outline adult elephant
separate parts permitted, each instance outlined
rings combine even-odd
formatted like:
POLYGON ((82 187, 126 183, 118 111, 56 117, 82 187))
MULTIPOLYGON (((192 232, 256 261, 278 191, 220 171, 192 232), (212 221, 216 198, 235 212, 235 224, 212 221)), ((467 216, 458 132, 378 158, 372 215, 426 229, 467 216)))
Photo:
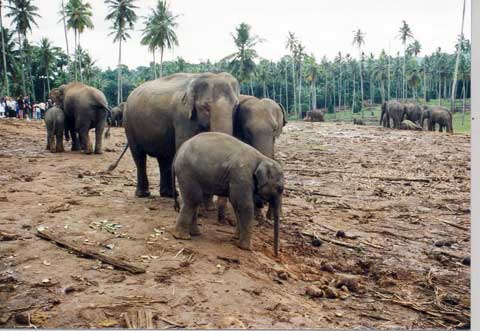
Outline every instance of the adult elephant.
POLYGON ((404 116, 405 109, 403 104, 395 100, 391 100, 382 104, 382 110, 380 120, 380 125, 390 128, 390 119, 394 120, 393 121, 393 127, 397 129, 399 128, 404 116))
POLYGON ((306 116, 303 120, 305 121, 316 122, 324 122, 325 120, 324 116, 325 112, 323 110, 319 109, 312 109, 314 110, 307 111, 306 116))
POLYGON ((440 132, 445 131, 451 133, 453 133, 452 115, 448 108, 439 106, 435 106, 433 107, 428 107, 424 110, 423 115, 421 119, 421 125, 423 128, 424 121, 427 120, 428 130, 431 131, 435 131, 436 125, 438 123, 440 132))
POLYGON ((200 132, 213 131, 233 135, 233 117, 239 101, 239 83, 234 77, 227 73, 211 73, 193 74, 179 73, 145 83, 134 90, 128 98, 123 120, 128 143, 126 147, 114 165, 109 168, 110 172, 115 168, 128 147, 130 147, 131 153, 137 168, 137 180, 136 197, 146 197, 150 195, 149 186, 146 170, 146 159, 147 155, 157 158, 160 170, 160 195, 164 197, 173 197, 171 166, 177 149, 187 140, 200 132))
POLYGON ((100 90, 78 82, 75 82, 63 85, 58 88, 51 90, 50 97, 55 103, 59 107, 64 111, 65 115, 66 129, 70 132, 72 140, 72 151, 83 149, 87 154, 91 154, 93 150, 89 137, 89 130, 95 128, 95 154, 102 154, 102 149, 103 133, 105 128, 108 115, 111 111, 105 96, 100 90))
MULTIPOLYGON (((274 146, 276 138, 278 138, 282 132, 283 127, 287 124, 286 113, 284 107, 280 104, 268 98, 260 99, 252 96, 240 95, 239 100, 239 105, 234 117, 234 129, 233 133, 235 137, 253 147, 261 153, 269 158, 274 159, 274 146)), ((225 215, 226 199, 219 197, 218 206, 218 218, 221 223, 225 223, 225 215)), ((255 215, 260 218, 262 205, 264 204, 260 201, 256 201, 255 215)), ((273 212, 270 206, 267 215, 271 219, 273 216, 273 212)))
POLYGON ((411 102, 409 102, 404 105, 405 110, 404 113, 404 119, 408 120, 419 125, 421 120, 423 112, 423 109, 419 104, 411 102))
POLYGON ((118 105, 118 106, 113 108, 112 110, 111 121, 111 125, 115 127, 122 127, 123 117, 124 110, 125 108, 126 102, 123 102, 118 105))

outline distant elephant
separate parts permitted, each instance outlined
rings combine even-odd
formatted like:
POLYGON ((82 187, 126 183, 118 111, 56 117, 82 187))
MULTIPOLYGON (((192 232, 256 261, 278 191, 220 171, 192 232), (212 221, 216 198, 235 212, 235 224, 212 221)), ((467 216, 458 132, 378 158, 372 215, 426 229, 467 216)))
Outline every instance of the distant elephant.
POLYGON ((46 149, 51 151, 52 153, 57 152, 64 152, 63 140, 65 121, 65 117, 64 112, 59 107, 53 107, 48 109, 45 115, 44 119, 47 131, 47 145, 46 149))
MULTIPOLYGON (((234 136, 244 142, 253 147, 267 157, 274 159, 274 146, 276 138, 278 138, 282 132, 283 127, 287 124, 286 113, 284 107, 280 104, 268 98, 260 99, 252 96, 240 95, 239 100, 239 105, 235 114, 234 121, 234 136)), ((218 218, 221 223, 224 223, 225 217, 225 202, 219 199, 218 218)), ((255 212, 256 217, 260 217, 261 211, 263 204, 257 201, 255 212)), ((272 216, 272 209, 269 208, 267 215, 270 219, 272 216)))
POLYGON ((110 118, 110 125, 114 127, 122 127, 123 115, 126 103, 127 102, 123 102, 118 105, 118 106, 113 108, 111 112, 112 114, 110 118))
POLYGON ((171 168, 176 151, 185 141, 199 133, 207 131, 215 131, 233 135, 233 118, 234 112, 238 105, 239 89, 239 83, 234 77, 227 73, 209 73, 195 74, 179 73, 145 83, 136 88, 127 99, 127 103, 124 113, 123 121, 128 143, 121 155, 109 169, 110 172, 117 166, 126 149, 130 149, 137 168, 137 180, 136 197, 146 197, 150 195, 148 179, 146 171, 146 161, 147 155, 157 158, 160 170, 160 195, 164 197, 173 197, 171 168))
MULTIPOLYGON (((231 136, 216 132, 208 132, 199 134, 185 142, 179 149, 175 158, 173 176, 178 178, 179 187, 182 198, 182 204, 173 234, 175 238, 185 240, 200 234, 197 222, 197 208, 202 204, 204 195, 215 195, 228 197, 234 208, 237 220, 237 230, 235 236, 239 239, 238 246, 243 249, 250 250, 253 222, 255 200, 267 201, 273 206, 274 222, 274 251, 277 256, 279 245, 279 227, 284 181, 283 171, 279 163, 269 158, 250 146, 231 136)), ((175 207, 178 211, 178 203, 175 198, 175 207)))
POLYGON ((444 130, 449 133, 453 133, 452 115, 448 108, 439 106, 435 106, 431 107, 427 107, 424 111, 421 120, 421 125, 423 126, 425 120, 427 119, 428 131, 435 131, 436 125, 437 123, 439 126, 439 132, 443 132, 444 130))
POLYGON ((315 109, 313 110, 307 111, 306 116, 303 120, 305 121, 316 122, 324 122, 325 120, 324 115, 324 111, 319 109, 315 109))
POLYGON ((409 120, 404 120, 400 123, 400 127, 399 128, 403 130, 416 130, 420 131, 424 129, 420 126, 420 125, 409 120))
POLYGON ((404 119, 405 119, 417 124, 420 124, 421 119, 423 111, 423 109, 419 104, 411 102, 409 102, 404 105, 405 110, 404 113, 404 119))
POLYGON ((365 125, 364 121, 361 119, 354 118, 353 120, 353 124, 356 125, 365 125))
POLYGON ((390 119, 394 120, 393 121, 393 127, 399 129, 400 123, 403 119, 405 110, 404 105, 399 102, 395 100, 391 100, 383 103, 381 108, 382 110, 380 120, 380 124, 388 128, 390 127, 390 119))
POLYGON ((73 82, 52 90, 50 96, 57 106, 61 108, 65 113, 67 129, 71 131, 72 141, 72 151, 83 149, 87 154, 91 154, 93 150, 88 134, 90 129, 95 128, 95 154, 102 154, 102 149, 103 133, 105 128, 107 116, 111 111, 104 94, 99 90, 81 83, 73 82))

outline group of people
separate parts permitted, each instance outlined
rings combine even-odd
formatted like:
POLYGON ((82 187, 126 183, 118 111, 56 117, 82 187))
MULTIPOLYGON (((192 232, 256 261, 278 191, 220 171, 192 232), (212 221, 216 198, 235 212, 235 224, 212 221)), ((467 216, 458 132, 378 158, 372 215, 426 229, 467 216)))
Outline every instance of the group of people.
POLYGON ((0 118, 7 117, 13 117, 21 119, 32 119, 39 120, 44 119, 45 111, 53 106, 53 103, 50 99, 46 102, 38 103, 32 103, 29 96, 19 97, 16 99, 7 96, 0 98, 0 118))

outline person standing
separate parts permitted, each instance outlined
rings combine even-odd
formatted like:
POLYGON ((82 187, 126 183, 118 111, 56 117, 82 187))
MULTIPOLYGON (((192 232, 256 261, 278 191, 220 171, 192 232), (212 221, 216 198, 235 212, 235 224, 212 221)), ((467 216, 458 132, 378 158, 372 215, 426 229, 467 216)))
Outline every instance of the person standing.
POLYGON ((21 96, 17 98, 16 104, 17 114, 17 118, 22 119, 23 119, 25 114, 24 113, 24 109, 25 111, 23 99, 21 96))

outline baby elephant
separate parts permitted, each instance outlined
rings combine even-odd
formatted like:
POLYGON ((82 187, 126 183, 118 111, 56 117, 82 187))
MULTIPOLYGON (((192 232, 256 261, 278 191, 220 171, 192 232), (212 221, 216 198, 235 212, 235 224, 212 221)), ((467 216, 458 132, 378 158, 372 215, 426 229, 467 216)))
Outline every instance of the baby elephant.
MULTIPOLYGON (((204 195, 213 195, 228 197, 234 209, 237 220, 237 225, 235 237, 239 239, 238 246, 243 249, 250 250, 254 213, 254 200, 269 202, 273 208, 274 224, 274 247, 275 255, 278 255, 279 239, 279 221, 284 184, 283 171, 279 163, 265 156, 252 147, 231 136, 222 133, 212 132, 205 132, 197 135, 184 143, 178 151, 173 164, 173 185, 175 185, 175 176, 177 177, 183 202, 177 220, 174 236, 178 239, 189 239, 193 236, 200 234, 197 224, 197 209, 202 203, 204 195)), ((175 198, 175 206, 178 211, 178 203, 175 198)))
POLYGON ((65 124, 65 118, 64 113, 59 107, 53 107, 48 109, 45 115, 44 120, 46 125, 47 133, 47 147, 46 149, 52 152, 64 152, 63 139, 64 130, 65 124))

